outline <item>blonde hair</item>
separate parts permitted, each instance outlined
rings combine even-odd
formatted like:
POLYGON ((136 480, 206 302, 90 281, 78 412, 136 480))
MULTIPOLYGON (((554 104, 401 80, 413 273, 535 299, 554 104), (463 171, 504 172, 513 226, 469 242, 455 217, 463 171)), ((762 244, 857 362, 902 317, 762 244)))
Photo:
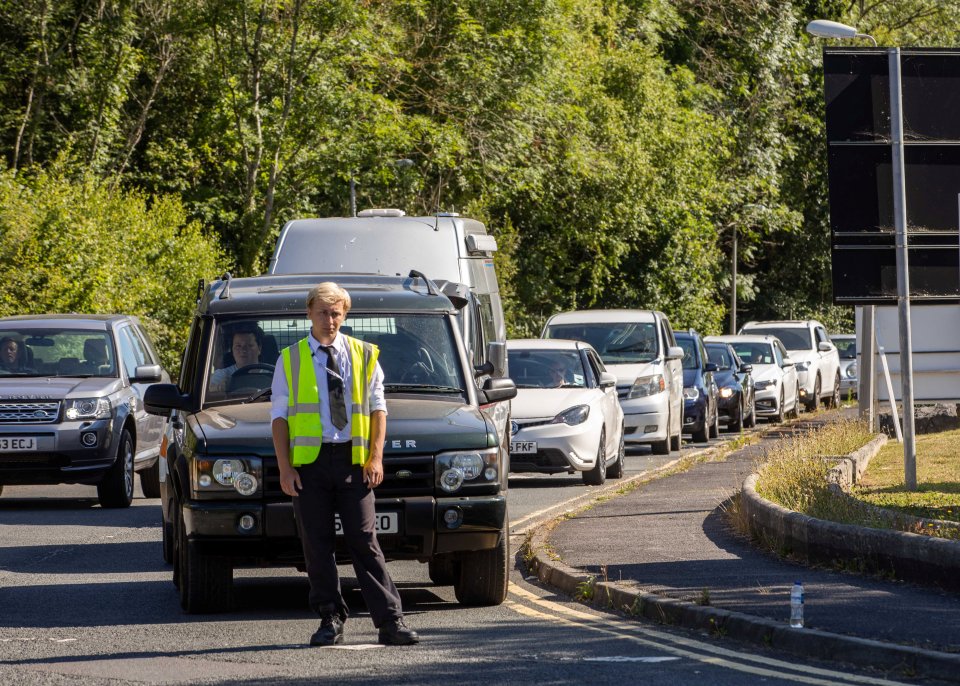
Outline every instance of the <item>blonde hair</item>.
POLYGON ((349 311, 352 305, 351 298, 348 292, 340 286, 334 282, 322 282, 311 289, 307 296, 306 303, 308 309, 312 307, 314 301, 318 300, 322 303, 328 305, 332 305, 343 302, 345 313, 349 311))

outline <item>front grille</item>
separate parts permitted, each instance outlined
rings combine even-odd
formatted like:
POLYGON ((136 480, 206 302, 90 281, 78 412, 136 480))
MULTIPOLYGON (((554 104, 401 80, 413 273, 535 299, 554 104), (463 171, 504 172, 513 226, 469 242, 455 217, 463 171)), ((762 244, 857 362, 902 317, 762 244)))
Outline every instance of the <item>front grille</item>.
POLYGON ((627 399, 632 388, 634 384, 628 384, 624 385, 618 385, 617 390, 618 398, 622 400, 627 399))
POLYGON ((545 470, 556 468, 556 471, 565 471, 570 469, 570 464, 564 453, 560 450, 551 448, 539 450, 534 454, 511 454, 511 471, 523 471, 524 469, 545 470))
MULTIPOLYGON (((384 481, 376 490, 377 498, 392 498, 419 495, 432 495, 434 490, 434 459, 432 455, 388 455, 384 457, 384 481)), ((274 459, 263 461, 263 489, 266 497, 283 497, 280 482, 279 469, 274 459)))
POLYGON ((554 419, 552 417, 551 419, 537 420, 526 421, 524 420, 516 420, 518 427, 518 431, 526 428, 539 426, 546 425, 554 423, 554 419))
POLYGON ((16 402, 0 401, 0 423, 9 424, 48 424, 57 422, 59 415, 60 401, 31 402, 23 401, 16 402))

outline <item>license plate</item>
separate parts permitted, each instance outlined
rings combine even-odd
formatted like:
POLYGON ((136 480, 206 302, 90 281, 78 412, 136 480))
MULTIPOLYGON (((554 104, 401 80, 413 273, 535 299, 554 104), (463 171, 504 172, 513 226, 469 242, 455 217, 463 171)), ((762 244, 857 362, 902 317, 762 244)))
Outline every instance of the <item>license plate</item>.
MULTIPOLYGON (((376 513, 375 518, 375 527, 378 534, 394 534, 399 532, 398 519, 398 514, 394 512, 386 512, 382 513, 376 513)), ((336 535, 343 535, 343 531, 339 515, 338 513, 335 517, 335 529, 336 535)))
POLYGON ((36 437, 0 437, 0 452, 18 452, 33 451, 37 449, 36 437))
POLYGON ((510 452, 518 454, 528 454, 537 452, 537 441, 516 441, 510 443, 510 452))

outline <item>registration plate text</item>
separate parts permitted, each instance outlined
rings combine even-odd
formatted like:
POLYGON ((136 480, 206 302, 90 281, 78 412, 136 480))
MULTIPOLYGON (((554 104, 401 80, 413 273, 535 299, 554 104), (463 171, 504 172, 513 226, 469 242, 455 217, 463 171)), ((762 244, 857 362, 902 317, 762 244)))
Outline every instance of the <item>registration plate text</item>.
POLYGON ((37 449, 36 437, 0 437, 0 452, 15 452, 32 451, 37 449))
MULTIPOLYGON (((375 527, 378 534, 391 534, 399 532, 398 519, 397 513, 393 512, 375 513, 375 527)), ((339 515, 338 513, 335 517, 335 531, 336 535, 343 535, 343 529, 339 515)))
POLYGON ((510 452, 517 454, 529 454, 537 452, 537 441, 515 441, 510 443, 510 452))

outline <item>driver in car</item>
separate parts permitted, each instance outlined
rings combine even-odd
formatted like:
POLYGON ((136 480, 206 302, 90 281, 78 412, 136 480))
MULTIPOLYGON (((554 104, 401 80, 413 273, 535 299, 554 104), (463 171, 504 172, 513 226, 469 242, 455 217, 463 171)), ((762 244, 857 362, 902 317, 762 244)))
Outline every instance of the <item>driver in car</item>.
POLYGON ((235 363, 228 366, 215 370, 210 378, 210 390, 216 392, 226 392, 231 378, 238 369, 259 363, 262 349, 264 334, 263 330, 254 323, 250 322, 238 325, 232 329, 230 343, 230 347, 235 363))

